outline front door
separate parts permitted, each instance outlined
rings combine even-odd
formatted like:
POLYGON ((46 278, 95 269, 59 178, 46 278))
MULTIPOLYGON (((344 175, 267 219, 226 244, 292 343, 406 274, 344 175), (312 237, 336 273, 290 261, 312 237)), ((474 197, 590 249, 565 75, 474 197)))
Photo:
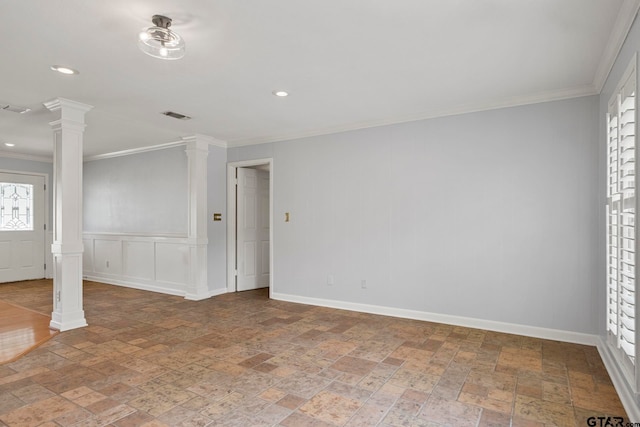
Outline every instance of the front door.
POLYGON ((34 279, 40 279, 45 277, 45 255, 44 251, 45 231, 45 215, 44 202, 45 180, 44 176, 40 176, 0 172, 0 283, 34 279))
POLYGON ((236 244, 237 258, 237 290, 240 291, 261 288, 269 286, 270 267, 269 240, 270 233, 269 226, 269 172, 247 168, 237 168, 238 183, 237 192, 237 240, 236 244))

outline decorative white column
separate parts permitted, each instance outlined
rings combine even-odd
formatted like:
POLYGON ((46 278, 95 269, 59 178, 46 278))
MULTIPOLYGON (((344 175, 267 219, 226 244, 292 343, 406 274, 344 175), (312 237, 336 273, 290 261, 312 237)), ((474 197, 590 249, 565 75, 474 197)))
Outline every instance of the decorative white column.
POLYGON ((188 240, 190 256, 189 274, 185 298, 189 300, 200 300, 210 297, 207 276, 208 265, 207 248, 208 244, 207 223, 207 159, 209 151, 209 144, 212 138, 202 135, 195 135, 181 138, 186 142, 186 152, 188 159, 188 240))
POLYGON ((82 222, 82 183, 84 115, 94 107, 62 98, 58 98, 43 104, 52 112, 60 112, 60 118, 50 123, 53 130, 54 142, 54 182, 53 195, 54 205, 53 212, 54 234, 51 249, 53 256, 53 277, 54 289, 52 318, 50 326, 61 331, 87 326, 83 309, 82 278, 82 259, 83 253, 82 222))

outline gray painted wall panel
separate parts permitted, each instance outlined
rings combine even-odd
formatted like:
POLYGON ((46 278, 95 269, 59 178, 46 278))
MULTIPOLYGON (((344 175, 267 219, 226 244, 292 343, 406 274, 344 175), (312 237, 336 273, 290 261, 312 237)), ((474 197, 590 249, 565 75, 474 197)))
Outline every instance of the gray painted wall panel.
POLYGON ((563 101, 509 108, 268 144, 257 147, 241 147, 228 150, 230 161, 274 156, 274 291, 300 296, 385 306, 593 334, 598 330, 592 312, 595 302, 598 223, 597 164, 598 97, 586 97, 563 101), (284 212, 291 212, 291 223, 283 222, 284 212), (334 275, 335 285, 327 286, 327 275, 334 275), (362 279, 367 280, 367 290, 360 287, 362 279))
POLYGON ((208 181, 207 185, 208 195, 208 223, 207 227, 208 237, 208 281, 210 290, 226 288, 226 228, 227 224, 226 193, 226 168, 227 156, 226 149, 210 145, 208 157, 208 181), (216 222, 212 220, 214 213, 222 213, 222 221, 216 222))
POLYGON ((186 235, 188 221, 187 158, 183 146, 106 159, 85 162, 83 178, 84 216, 84 232, 90 232, 177 234, 186 235))

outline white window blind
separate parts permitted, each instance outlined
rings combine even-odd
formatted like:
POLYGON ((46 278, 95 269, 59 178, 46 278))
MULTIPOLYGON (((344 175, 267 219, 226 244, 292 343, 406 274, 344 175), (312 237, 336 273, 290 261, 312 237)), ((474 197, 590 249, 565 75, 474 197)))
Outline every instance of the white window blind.
POLYGON ((636 266, 636 243, 635 238, 636 202, 636 70, 633 66, 625 76, 609 105, 607 119, 607 196, 606 215, 607 225, 607 328, 611 335, 615 344, 626 356, 631 363, 635 366, 636 322, 635 318, 636 266))

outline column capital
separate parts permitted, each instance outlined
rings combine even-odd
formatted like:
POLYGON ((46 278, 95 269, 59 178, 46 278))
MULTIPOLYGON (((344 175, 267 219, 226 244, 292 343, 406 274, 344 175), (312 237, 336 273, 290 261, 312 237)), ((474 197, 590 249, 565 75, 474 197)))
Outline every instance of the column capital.
POLYGON ((55 99, 42 103, 49 111, 53 112, 60 111, 60 120, 69 120, 84 124, 84 115, 93 108, 93 106, 75 101, 64 98, 55 98, 55 99))
POLYGON ((76 131, 82 133, 86 127, 83 121, 78 121, 67 119, 59 119, 48 123, 54 131, 59 131, 63 129, 76 131))
POLYGON ((180 138, 187 143, 187 148, 191 144, 195 144, 199 146, 203 144, 211 145, 224 148, 227 148, 228 146, 227 142, 207 135, 199 134, 196 134, 187 136, 180 138))

